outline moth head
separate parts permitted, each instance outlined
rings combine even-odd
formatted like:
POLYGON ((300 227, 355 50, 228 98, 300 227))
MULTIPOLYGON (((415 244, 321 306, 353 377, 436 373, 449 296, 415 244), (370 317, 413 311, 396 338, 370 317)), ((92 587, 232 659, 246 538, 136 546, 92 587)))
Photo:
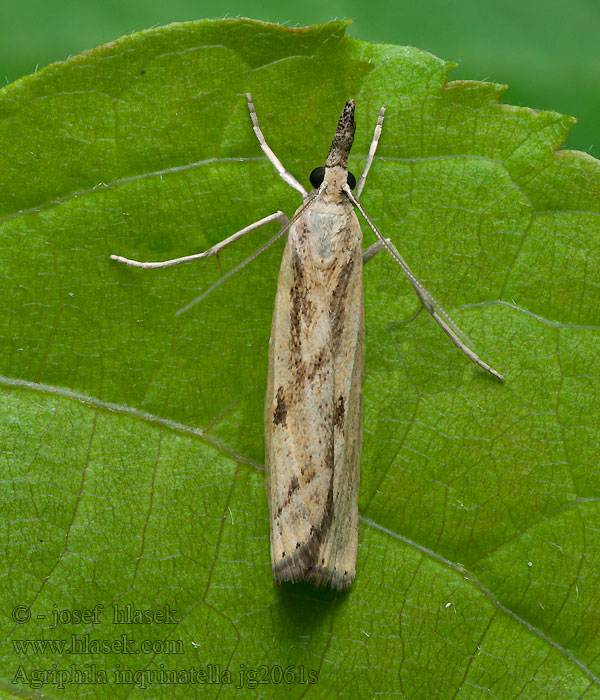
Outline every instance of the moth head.
POLYGON ((355 104, 353 98, 347 101, 340 117, 337 127, 326 161, 325 167, 339 166, 347 170, 349 153, 352 146, 355 132, 355 125, 354 116, 355 104))
MULTIPOLYGON (((321 185, 324 179, 325 175, 325 166, 319 166, 312 171, 310 175, 310 182, 314 189, 318 189, 321 185)), ((356 186, 356 178, 352 172, 348 171, 347 174, 347 182, 351 189, 354 190, 356 186)))
MULTIPOLYGON (((349 99, 346 104, 339 119, 335 134, 324 166, 317 167, 310 173, 310 182, 315 189, 319 188, 325 178, 327 168, 340 168, 347 171, 349 152, 352 146, 355 132, 355 124, 354 117, 355 103, 353 99, 349 99)), ((351 189, 354 189, 356 185, 356 178, 352 173, 347 172, 347 182, 351 189)))

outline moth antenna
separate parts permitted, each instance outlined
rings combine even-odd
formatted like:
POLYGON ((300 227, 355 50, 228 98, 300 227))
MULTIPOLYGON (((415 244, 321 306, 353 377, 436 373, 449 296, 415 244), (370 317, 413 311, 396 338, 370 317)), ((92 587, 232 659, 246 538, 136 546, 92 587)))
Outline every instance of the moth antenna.
POLYGON ((258 256, 264 252, 283 236, 297 220, 302 213, 313 203, 320 193, 320 191, 308 199, 304 204, 296 213, 294 217, 283 226, 279 232, 262 246, 235 267, 220 278, 207 290, 180 309, 176 311, 175 315, 179 316, 207 297, 211 293, 228 279, 247 265, 254 261, 258 256))
POLYGON ((406 262, 390 241, 381 234, 359 201, 353 194, 349 186, 345 184, 342 188, 350 200, 359 210, 384 247, 399 265, 408 278, 421 302, 434 319, 458 348, 462 350, 473 362, 494 376, 504 383, 504 377, 476 355, 460 338, 463 333, 456 325, 442 307, 416 277, 406 262))

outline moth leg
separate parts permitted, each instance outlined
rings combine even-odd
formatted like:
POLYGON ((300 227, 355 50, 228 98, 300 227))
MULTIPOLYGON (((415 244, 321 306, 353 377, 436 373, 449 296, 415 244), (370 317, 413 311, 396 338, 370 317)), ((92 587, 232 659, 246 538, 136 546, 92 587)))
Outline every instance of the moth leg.
POLYGON ((410 270, 390 239, 388 238, 376 242, 363 252, 363 264, 369 261, 379 252, 384 249, 388 249, 393 255, 397 261, 402 261, 402 267, 413 287, 421 303, 420 307, 410 320, 411 322, 425 308, 454 344, 473 362, 504 383, 504 377, 485 362, 463 342, 449 324, 442 318, 437 309, 446 316, 449 322, 453 323, 446 313, 421 284, 410 270))
POLYGON ((281 178, 290 186, 300 192, 304 198, 308 193, 292 174, 287 171, 266 142, 258 123, 258 120, 250 92, 246 96, 251 119, 253 124, 253 129, 259 142, 261 148, 269 160, 276 169, 281 178))
MULTIPOLYGON (((282 225, 278 233, 265 243, 248 257, 220 278, 208 289, 176 312, 176 317, 185 312, 201 301, 227 280, 253 261, 284 235, 303 213, 309 207, 313 204, 318 195, 313 195, 308 197, 300 208, 296 212, 290 221, 285 217, 285 221, 282 225)), ((282 217, 284 216, 279 212, 282 217)))
POLYGON ((227 246, 246 235, 259 228, 275 221, 279 221, 283 229, 289 222, 288 218, 282 211, 278 211, 253 223, 237 232, 203 252, 191 255, 159 262, 142 262, 129 259, 116 255, 110 255, 110 258, 117 261, 131 266, 148 269, 149 268, 164 268, 199 259, 205 258, 217 254, 227 246))
MULTIPOLYGON (((367 263, 379 252, 384 249, 384 245, 382 241, 378 240, 373 244, 363 251, 363 266, 367 263)), ((391 239, 386 239, 387 243, 391 245, 391 239)))
POLYGON ((374 157, 382 130, 382 126, 386 109, 385 107, 382 107, 379 114, 372 141, 369 150, 365 167, 358 181, 356 196, 360 197, 363 188, 374 157))

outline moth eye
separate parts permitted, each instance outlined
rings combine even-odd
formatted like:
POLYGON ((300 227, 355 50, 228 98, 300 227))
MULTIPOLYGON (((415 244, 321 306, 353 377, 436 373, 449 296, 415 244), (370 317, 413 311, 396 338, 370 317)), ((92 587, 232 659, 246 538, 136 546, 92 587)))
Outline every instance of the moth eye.
POLYGON ((321 185, 324 179, 325 170, 325 166, 319 166, 312 171, 309 178, 312 186, 316 189, 321 185))
POLYGON ((356 179, 354 175, 354 174, 349 171, 348 170, 347 183, 352 191, 353 190, 354 190, 356 186, 356 179))

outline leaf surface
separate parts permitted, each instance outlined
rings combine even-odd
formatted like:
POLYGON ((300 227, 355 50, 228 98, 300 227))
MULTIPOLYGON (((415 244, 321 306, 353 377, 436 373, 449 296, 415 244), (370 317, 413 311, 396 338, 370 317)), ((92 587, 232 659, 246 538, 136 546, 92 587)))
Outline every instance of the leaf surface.
POLYGON ((556 113, 502 105, 502 85, 447 80, 452 65, 415 48, 363 43, 344 37, 344 22, 294 30, 244 19, 173 25, 128 36, 22 79, 0 91, 0 281, 2 529, 2 690, 7 697, 189 698, 212 697, 600 698, 600 563, 598 450, 600 171, 597 161, 583 153, 559 150, 573 119, 556 113), (298 585, 274 589, 270 571, 267 506, 263 486, 263 409, 269 329, 282 245, 276 245, 194 308, 177 318, 175 312, 276 233, 275 224, 236 243, 215 259, 162 270, 130 270, 109 260, 111 252, 142 260, 160 260, 198 252, 278 208, 291 214, 301 203, 264 158, 252 131, 243 93, 251 91, 266 139, 287 168, 308 187, 308 173, 324 161, 341 108, 350 96, 357 102, 357 133, 349 169, 361 173, 379 109, 388 107, 381 144, 361 200, 373 218, 490 364, 507 376, 504 387, 470 365, 425 314, 406 324, 418 302, 393 262, 380 254, 365 269, 367 332, 364 439, 361 479, 358 578, 344 597, 298 585), (122 624, 112 614, 132 608, 165 611, 165 619, 122 624), (72 638, 114 644, 83 654, 72 638), (96 622, 72 616, 103 605, 96 622), (124 635, 133 642, 126 652, 114 645, 124 635), (30 610, 30 621, 18 619, 17 605, 30 610), (76 683, 73 667, 91 675, 76 683))

